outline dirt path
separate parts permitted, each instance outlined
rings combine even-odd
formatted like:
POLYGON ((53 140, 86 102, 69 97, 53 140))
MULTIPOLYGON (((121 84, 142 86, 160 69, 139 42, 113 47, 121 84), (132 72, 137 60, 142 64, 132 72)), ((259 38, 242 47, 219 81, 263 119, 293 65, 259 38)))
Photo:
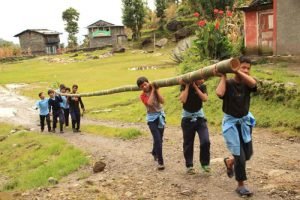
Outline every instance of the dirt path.
MULTIPOLYGON (((186 175, 182 150, 182 135, 180 127, 168 127, 165 132, 164 155, 166 167, 165 171, 158 171, 150 153, 152 142, 150 135, 129 141, 107 138, 86 134, 73 134, 68 131, 61 136, 69 142, 87 152, 93 161, 103 160, 107 165, 105 172, 93 174, 90 166, 85 167, 62 179, 59 184, 53 187, 41 188, 21 193, 14 193, 14 199, 105 199, 104 197, 111 199, 205 199, 213 200, 224 199, 241 199, 234 193, 235 181, 226 177, 223 161, 223 157, 228 155, 222 136, 218 133, 211 133, 211 162, 212 172, 208 175, 197 168, 197 175, 186 175)), ((300 199, 300 144, 294 140, 285 139, 273 134, 267 129, 254 129, 254 156, 247 165, 249 179, 248 185, 256 193, 251 199, 263 200, 270 199, 300 199)), ((7 110, 6 115, 0 113, 0 121, 23 125, 37 130, 38 114, 31 107, 35 101, 19 96, 7 88, 0 87, 1 100, 0 105, 0 110, 7 110), (26 119, 30 117, 31 121, 26 119)), ((145 124, 103 121, 84 120, 82 124, 103 124, 108 126, 127 127, 135 127, 149 132, 145 124)), ((194 156, 195 166, 198 166, 199 149, 196 147, 194 156)), ((195 147, 200 146, 197 140, 195 147)))

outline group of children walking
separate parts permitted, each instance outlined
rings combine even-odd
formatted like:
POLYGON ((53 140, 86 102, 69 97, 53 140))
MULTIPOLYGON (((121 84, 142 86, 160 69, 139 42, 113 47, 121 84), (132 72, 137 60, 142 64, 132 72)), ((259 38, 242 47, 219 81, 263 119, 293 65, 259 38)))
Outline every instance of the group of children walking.
POLYGON ((36 108, 40 110, 40 122, 41 132, 43 132, 45 127, 45 120, 47 124, 48 132, 56 133, 57 123, 59 123, 60 133, 63 133, 64 123, 67 128, 69 125, 69 115, 71 115, 72 129, 74 133, 80 132, 80 123, 81 113, 80 106, 83 113, 85 110, 84 105, 80 97, 76 97, 64 96, 64 94, 70 93, 75 95, 78 89, 78 85, 74 84, 72 87, 72 91, 62 83, 57 91, 52 89, 48 90, 49 98, 46 98, 44 93, 40 91, 39 96, 40 100, 36 104, 36 108), (50 119, 52 115, 52 129, 51 126, 51 121, 50 119))
MULTIPOLYGON (((222 108, 224 115, 222 126, 223 134, 227 147, 232 155, 223 159, 226 167, 226 171, 229 178, 235 177, 237 184, 236 192, 241 196, 251 196, 252 192, 246 187, 244 183, 247 179, 246 172, 246 161, 250 159, 253 153, 252 144, 252 128, 255 124, 255 120, 253 116, 249 111, 250 101, 250 93, 256 91, 256 80, 250 76, 251 62, 247 57, 240 57, 240 69, 237 71, 232 79, 227 79, 226 74, 218 73, 215 69, 215 75, 220 77, 220 82, 216 89, 216 94, 223 102, 222 108)), ((195 174, 193 161, 194 141, 197 132, 200 140, 200 165, 204 172, 210 172, 210 144, 209 133, 203 109, 203 102, 207 101, 208 97, 207 90, 203 80, 198 80, 191 83, 181 82, 180 94, 179 98, 183 106, 181 125, 183 136, 183 153, 185 160, 185 164, 188 174, 195 174)), ((155 84, 151 84, 146 77, 140 77, 137 81, 138 87, 143 91, 140 97, 147 110, 147 122, 153 137, 153 146, 152 153, 154 160, 158 162, 158 170, 165 170, 162 150, 163 148, 163 136, 165 124, 165 114, 162 107, 164 100, 158 88, 155 84)))

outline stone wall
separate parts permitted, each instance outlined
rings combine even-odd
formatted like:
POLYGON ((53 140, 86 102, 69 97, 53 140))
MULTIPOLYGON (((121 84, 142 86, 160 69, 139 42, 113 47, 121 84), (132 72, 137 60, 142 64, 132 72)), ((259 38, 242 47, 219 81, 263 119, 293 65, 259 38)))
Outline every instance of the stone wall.
POLYGON ((31 51, 32 54, 41 54, 45 53, 45 47, 46 49, 45 43, 44 36, 40 34, 33 32, 25 32, 19 36, 20 44, 22 51, 25 52, 31 51))
POLYGON ((278 0, 274 2, 276 2, 277 12, 277 43, 276 47, 277 51, 276 54, 279 55, 290 55, 288 54, 296 55, 300 55, 300 20, 299 22, 300 16, 300 0, 278 0))

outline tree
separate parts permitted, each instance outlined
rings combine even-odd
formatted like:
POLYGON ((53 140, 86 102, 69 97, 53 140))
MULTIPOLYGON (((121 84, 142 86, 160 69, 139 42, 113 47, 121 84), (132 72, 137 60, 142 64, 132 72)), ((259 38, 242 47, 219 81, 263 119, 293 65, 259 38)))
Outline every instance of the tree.
POLYGON ((123 24, 132 30, 133 34, 132 36, 133 40, 139 39, 141 35, 140 33, 144 23, 145 14, 145 10, 143 1, 141 0, 122 0, 123 7, 122 12, 123 10, 123 14, 122 18, 123 24))
POLYGON ((65 27, 66 32, 68 32, 68 47, 71 48, 77 47, 78 43, 77 44, 77 39, 76 35, 78 32, 78 28, 79 12, 77 12, 77 10, 71 7, 69 8, 63 12, 62 17, 63 21, 65 21, 66 22, 65 27))
POLYGON ((165 10, 167 6, 167 4, 166 0, 156 0, 155 2, 156 10, 156 14, 159 19, 160 19, 159 22, 159 27, 162 31, 164 23, 165 19, 165 10))

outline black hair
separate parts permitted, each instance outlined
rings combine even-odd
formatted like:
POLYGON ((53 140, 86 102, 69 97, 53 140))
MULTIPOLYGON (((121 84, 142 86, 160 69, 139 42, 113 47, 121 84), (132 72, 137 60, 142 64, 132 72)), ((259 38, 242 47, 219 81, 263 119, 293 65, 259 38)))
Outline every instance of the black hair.
POLYGON ((65 90, 70 92, 72 90, 68 87, 66 87, 65 90))
POLYGON ((239 59, 240 63, 247 63, 251 65, 251 61, 248 57, 244 56, 240 56, 239 59))
POLYGON ((61 89, 65 89, 66 88, 64 84, 60 84, 59 88, 61 89))
POLYGON ((55 92, 54 91, 53 89, 49 89, 48 91, 48 95, 55 92))
POLYGON ((145 77, 140 77, 136 80, 138 81, 136 82, 138 87, 139 87, 145 82, 149 83, 147 82, 149 82, 147 78, 145 77))
POLYGON ((76 87, 78 90, 78 85, 77 84, 73 84, 72 89, 76 87))
POLYGON ((43 93, 44 92, 42 92, 41 91, 38 95, 40 98, 43 93))

